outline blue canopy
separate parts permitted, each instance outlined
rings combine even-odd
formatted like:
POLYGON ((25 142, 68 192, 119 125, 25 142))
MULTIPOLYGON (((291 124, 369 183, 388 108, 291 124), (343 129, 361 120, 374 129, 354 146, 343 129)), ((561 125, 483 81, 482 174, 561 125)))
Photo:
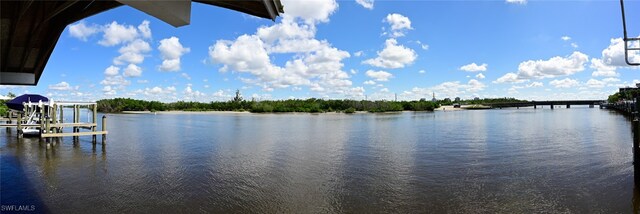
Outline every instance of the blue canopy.
POLYGON ((48 98, 37 94, 26 94, 19 96, 5 103, 11 109, 19 111, 23 111, 23 102, 29 103, 27 102, 37 103, 40 101, 44 102, 48 102, 49 100, 48 98))

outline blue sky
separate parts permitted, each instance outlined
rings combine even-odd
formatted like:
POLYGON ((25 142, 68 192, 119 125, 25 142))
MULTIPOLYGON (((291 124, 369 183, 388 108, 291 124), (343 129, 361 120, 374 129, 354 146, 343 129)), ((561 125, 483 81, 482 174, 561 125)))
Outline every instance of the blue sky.
MULTIPOLYGON (((283 1, 285 13, 274 22, 225 9, 193 3, 190 25, 176 28, 131 7, 123 6, 88 18, 68 26, 62 34, 38 85, 32 87, 0 86, 0 94, 41 93, 58 100, 96 100, 106 98, 123 97, 170 102, 180 100, 229 100, 236 89, 240 89, 245 98, 270 99, 305 98, 364 99, 393 99, 396 93, 401 100, 430 98, 434 92, 437 98, 510 97, 533 100, 563 99, 603 99, 620 88, 640 81, 640 69, 624 66, 623 59, 622 31, 619 1, 380 1, 368 0, 346 1, 321 0, 283 1)), ((640 34, 640 1, 626 1, 629 37, 640 34)), ((640 61, 640 52, 631 55, 632 60, 640 61)))

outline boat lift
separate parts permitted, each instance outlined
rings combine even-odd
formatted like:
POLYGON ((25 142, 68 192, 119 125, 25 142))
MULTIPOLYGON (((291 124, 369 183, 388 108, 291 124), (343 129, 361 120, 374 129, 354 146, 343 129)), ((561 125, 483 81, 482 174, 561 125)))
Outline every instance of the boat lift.
POLYGON ((640 37, 632 38, 627 37, 626 19, 625 14, 624 4, 624 0, 620 0, 621 12, 622 16, 623 32, 623 38, 625 50, 625 62, 629 65, 634 66, 638 66, 640 65, 640 61, 638 62, 633 62, 629 61, 629 52, 632 51, 640 51, 640 37), (633 44, 637 44, 634 47, 633 44), (628 45, 632 45, 631 47, 628 45))

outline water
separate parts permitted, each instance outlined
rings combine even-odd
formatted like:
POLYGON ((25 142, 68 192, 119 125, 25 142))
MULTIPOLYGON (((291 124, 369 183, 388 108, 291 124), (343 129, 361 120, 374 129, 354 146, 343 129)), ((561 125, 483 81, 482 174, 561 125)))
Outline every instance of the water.
POLYGON ((107 146, 92 146, 91 137, 81 137, 78 143, 67 137, 50 146, 35 139, 16 140, 15 133, 0 129, 1 192, 2 204, 35 205, 38 210, 58 213, 183 212, 201 212, 316 213, 339 212, 375 213, 384 212, 407 213, 520 213, 524 212, 615 213, 629 213, 638 209, 638 196, 634 189, 631 145, 633 137, 630 122, 621 115, 606 110, 574 107, 570 109, 524 109, 477 111, 411 112, 384 114, 212 114, 153 115, 109 114, 107 146))

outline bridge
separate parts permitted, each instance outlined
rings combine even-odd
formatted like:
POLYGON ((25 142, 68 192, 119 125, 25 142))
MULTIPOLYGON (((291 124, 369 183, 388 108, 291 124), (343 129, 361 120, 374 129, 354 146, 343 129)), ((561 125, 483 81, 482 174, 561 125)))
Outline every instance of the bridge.
POLYGON ((554 101, 533 101, 519 102, 501 103, 483 104, 495 108, 505 108, 514 107, 518 108, 521 107, 528 107, 533 106, 534 108, 546 106, 550 106, 551 109, 554 109, 554 106, 564 105, 569 108, 573 105, 589 105, 592 109, 596 105, 600 105, 601 108, 602 104, 606 102, 605 100, 556 100, 554 101))

